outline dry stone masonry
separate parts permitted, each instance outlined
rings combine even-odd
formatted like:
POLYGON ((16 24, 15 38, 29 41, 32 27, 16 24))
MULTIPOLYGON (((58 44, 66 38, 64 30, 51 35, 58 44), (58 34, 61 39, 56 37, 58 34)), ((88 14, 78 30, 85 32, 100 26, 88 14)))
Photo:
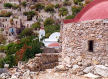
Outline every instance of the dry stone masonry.
POLYGON ((76 23, 72 23, 64 24, 62 31, 62 52, 63 64, 68 66, 69 67, 73 66, 71 65, 75 63, 81 64, 81 62, 84 62, 82 63, 83 65, 87 64, 86 65, 92 62, 99 64, 99 63, 102 64, 108 64, 107 60, 108 58, 108 20, 106 19, 104 20, 97 20, 85 21, 76 23))
POLYGON ((28 70, 29 69, 32 71, 44 71, 42 70, 53 68, 58 65, 59 59, 57 59, 61 56, 57 53, 45 53, 41 54, 36 54, 36 57, 34 59, 30 59, 28 62, 28 64, 27 62, 25 66, 28 70))

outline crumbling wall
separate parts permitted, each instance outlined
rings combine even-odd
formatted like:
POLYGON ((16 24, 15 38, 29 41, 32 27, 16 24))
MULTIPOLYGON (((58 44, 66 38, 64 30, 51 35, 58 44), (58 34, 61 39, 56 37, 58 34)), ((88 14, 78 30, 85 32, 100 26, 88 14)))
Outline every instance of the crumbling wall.
POLYGON ((61 56, 57 53, 44 53, 42 54, 36 54, 36 57, 32 59, 29 60, 28 63, 25 64, 24 67, 31 70, 32 71, 42 71, 46 69, 50 69, 53 68, 58 65, 59 61, 59 58, 61 56))

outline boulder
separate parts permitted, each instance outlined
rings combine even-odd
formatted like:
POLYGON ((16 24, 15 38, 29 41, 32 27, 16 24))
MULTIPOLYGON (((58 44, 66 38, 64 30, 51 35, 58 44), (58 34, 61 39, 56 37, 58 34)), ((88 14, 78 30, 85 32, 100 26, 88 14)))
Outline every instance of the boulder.
POLYGON ((9 64, 4 64, 4 68, 8 68, 9 66, 9 64))
POLYGON ((16 75, 12 75, 11 78, 12 79, 17 79, 17 76, 16 75))
POLYGON ((91 74, 93 73, 87 73, 89 74, 85 74, 84 76, 90 78, 94 78, 95 79, 100 77, 97 75, 91 74))
POLYGON ((10 78, 10 75, 7 73, 2 73, 0 76, 0 78, 6 79, 10 78))
POLYGON ((77 63, 78 62, 82 61, 83 58, 80 56, 79 55, 76 59, 77 63))
POLYGON ((108 67, 101 65, 96 65, 95 68, 95 72, 100 75, 104 77, 108 77, 108 67))
POLYGON ((66 66, 62 65, 57 65, 59 66, 55 67, 55 71, 63 71, 67 70, 66 66))
POLYGON ((91 67, 87 67, 82 71, 85 73, 90 73, 94 68, 94 66, 89 66, 91 67))
POLYGON ((27 70, 23 75, 24 79, 30 79, 30 70, 27 70))
POLYGON ((76 64, 75 66, 74 64, 72 69, 75 70, 79 68, 80 67, 76 64))

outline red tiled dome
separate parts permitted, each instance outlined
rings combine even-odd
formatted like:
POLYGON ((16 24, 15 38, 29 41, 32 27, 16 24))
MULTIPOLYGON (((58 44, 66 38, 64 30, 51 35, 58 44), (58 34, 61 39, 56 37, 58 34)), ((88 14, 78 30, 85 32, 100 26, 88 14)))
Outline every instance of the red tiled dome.
POLYGON ((47 46, 49 47, 58 47, 59 45, 59 43, 52 43, 47 46))
POLYGON ((103 19, 108 18, 108 0, 95 0, 90 3, 84 8, 82 10, 74 19, 66 20, 64 20, 64 24, 65 23, 77 22, 90 20, 99 19, 103 19))

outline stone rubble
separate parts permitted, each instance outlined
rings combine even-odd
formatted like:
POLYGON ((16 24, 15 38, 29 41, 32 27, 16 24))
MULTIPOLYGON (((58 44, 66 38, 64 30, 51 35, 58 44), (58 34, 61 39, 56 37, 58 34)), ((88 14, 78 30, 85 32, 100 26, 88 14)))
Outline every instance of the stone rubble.
POLYGON ((49 54, 45 53, 47 54, 37 54, 35 58, 31 59, 26 63, 25 64, 20 62, 18 66, 19 67, 14 68, 10 68, 8 71, 8 73, 4 73, 0 75, 1 78, 12 79, 99 79, 97 78, 102 79, 108 79, 108 69, 107 56, 103 56, 101 60, 101 55, 96 53, 94 54, 89 54, 71 55, 70 59, 68 58, 67 57, 67 62, 69 59, 69 62, 70 66, 65 65, 65 62, 62 62, 62 57, 59 55, 62 55, 62 53, 57 54, 53 53, 49 54), (58 64, 56 65, 53 63, 58 62, 58 64), (104 60, 103 62, 102 60, 103 58, 104 60), (59 60, 58 58, 59 56, 59 60), (97 61, 96 59, 97 57, 97 61), (71 61, 72 60, 74 61, 71 61))

